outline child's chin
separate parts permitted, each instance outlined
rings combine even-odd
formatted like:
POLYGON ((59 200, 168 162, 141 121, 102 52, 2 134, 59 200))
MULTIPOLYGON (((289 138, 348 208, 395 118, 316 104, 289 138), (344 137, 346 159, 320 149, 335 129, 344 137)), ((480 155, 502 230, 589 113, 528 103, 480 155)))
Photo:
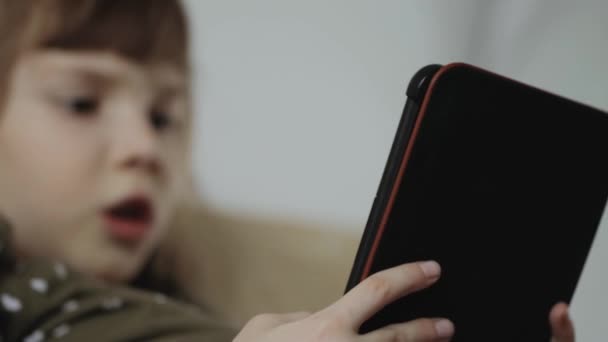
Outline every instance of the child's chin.
POLYGON ((148 258, 147 248, 145 246, 141 245, 136 248, 125 248, 125 246, 119 245, 113 245, 110 249, 105 251, 105 260, 100 260, 99 269, 97 273, 102 280, 114 283, 127 283, 136 278, 148 258))
POLYGON ((128 283, 136 278, 148 259, 150 254, 148 244, 143 244, 136 246, 126 246, 115 241, 111 240, 106 240, 101 243, 91 243, 88 248, 79 248, 67 259, 73 261, 72 265, 78 271, 85 274, 106 282, 124 284, 128 283))

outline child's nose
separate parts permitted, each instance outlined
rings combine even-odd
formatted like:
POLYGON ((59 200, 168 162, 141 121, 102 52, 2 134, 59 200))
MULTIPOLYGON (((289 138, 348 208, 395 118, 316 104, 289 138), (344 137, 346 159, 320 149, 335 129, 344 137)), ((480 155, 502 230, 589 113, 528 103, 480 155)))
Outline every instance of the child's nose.
POLYGON ((140 153, 134 153, 124 160, 121 166, 127 169, 136 169, 141 170, 154 175, 158 174, 160 171, 160 164, 157 158, 151 155, 144 154, 140 153))
POLYGON ((129 169, 143 171, 150 174, 155 175, 159 174, 162 170, 161 169, 159 137, 155 133, 149 126, 140 124, 138 125, 133 125, 128 129, 119 130, 115 135, 121 135, 116 138, 114 146, 115 154, 114 162, 122 169, 129 169))

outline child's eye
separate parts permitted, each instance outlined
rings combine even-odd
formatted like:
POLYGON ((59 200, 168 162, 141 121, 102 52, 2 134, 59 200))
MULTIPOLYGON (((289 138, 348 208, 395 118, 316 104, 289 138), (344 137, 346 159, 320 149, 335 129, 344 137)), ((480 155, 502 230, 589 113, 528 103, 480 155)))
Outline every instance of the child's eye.
POLYGON ((149 120, 151 125, 156 131, 160 132, 166 130, 172 123, 170 115, 164 111, 155 109, 150 112, 149 116, 149 120))
POLYGON ((98 107, 98 100, 93 97, 75 97, 67 101, 67 106, 71 112, 80 116, 88 116, 93 114, 97 111, 98 107))

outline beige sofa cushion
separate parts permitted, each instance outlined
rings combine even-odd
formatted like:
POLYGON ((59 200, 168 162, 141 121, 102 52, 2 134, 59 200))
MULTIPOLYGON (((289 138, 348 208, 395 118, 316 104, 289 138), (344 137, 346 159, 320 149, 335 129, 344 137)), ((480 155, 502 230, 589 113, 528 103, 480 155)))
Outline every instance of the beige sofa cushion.
POLYGON ((242 324, 256 314, 267 312, 315 311, 326 306, 342 296, 362 232, 351 227, 329 227, 311 223, 297 223, 284 220, 229 216, 210 212, 201 208, 189 208, 180 213, 176 225, 167 242, 166 250, 174 259, 173 268, 186 293, 199 303, 203 303, 210 309, 237 325, 242 324))

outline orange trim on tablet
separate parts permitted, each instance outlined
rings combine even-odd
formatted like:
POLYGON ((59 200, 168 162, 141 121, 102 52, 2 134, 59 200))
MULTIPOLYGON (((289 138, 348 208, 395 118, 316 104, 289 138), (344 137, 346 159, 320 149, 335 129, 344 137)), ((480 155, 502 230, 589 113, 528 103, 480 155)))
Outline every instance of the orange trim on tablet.
POLYGON ((433 77, 430 83, 421 106, 411 135, 394 183, 391 192, 387 205, 383 212, 382 219, 364 267, 360 281, 362 281, 369 276, 371 268, 376 252, 381 240, 391 211, 393 207, 397 192, 401 184, 403 175, 411 154, 415 140, 416 140, 421 123, 425 116, 429 101, 432 96, 433 90, 439 78, 448 71, 457 67, 470 67, 469 65, 462 63, 454 63, 445 66, 438 70, 433 77))

